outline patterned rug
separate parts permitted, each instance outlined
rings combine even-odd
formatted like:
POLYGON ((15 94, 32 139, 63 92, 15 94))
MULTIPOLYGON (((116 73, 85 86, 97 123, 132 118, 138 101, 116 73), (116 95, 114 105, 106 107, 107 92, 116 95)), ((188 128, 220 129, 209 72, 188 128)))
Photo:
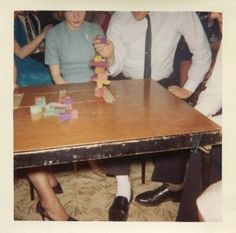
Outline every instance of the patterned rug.
MULTIPOLYGON (((65 193, 58 195, 68 214, 82 221, 107 221, 108 217, 108 210, 113 200, 116 190, 116 182, 115 178, 94 174, 87 165, 79 164, 79 169, 75 174, 71 165, 67 165, 62 169, 56 170, 55 174, 65 193)), ((180 204, 170 201, 166 202, 154 207, 141 206, 134 201, 133 200, 130 206, 128 221, 175 221, 179 205, 180 204)), ((35 207, 39 197, 35 193, 35 200, 31 201, 30 196, 28 179, 26 179, 24 175, 18 175, 18 180, 14 186, 14 214, 15 220, 41 220, 41 216, 35 212, 35 207)), ((141 166, 140 162, 133 163, 131 170, 131 179, 134 196, 141 192, 158 187, 161 184, 150 180, 154 165, 149 160, 146 164, 146 183, 141 185, 141 166)))

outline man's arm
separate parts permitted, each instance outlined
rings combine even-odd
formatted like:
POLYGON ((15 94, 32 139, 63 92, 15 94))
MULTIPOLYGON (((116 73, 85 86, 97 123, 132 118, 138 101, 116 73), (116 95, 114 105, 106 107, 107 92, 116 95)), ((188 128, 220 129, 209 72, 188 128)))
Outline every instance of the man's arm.
POLYGON ((206 74, 210 67, 211 61, 211 52, 208 40, 203 29, 200 21, 198 17, 195 13, 182 13, 179 27, 180 28, 180 32, 184 37, 187 43, 191 53, 193 54, 192 59, 192 63, 188 72, 188 78, 186 82, 182 88, 174 86, 169 88, 171 92, 181 98, 188 98, 195 90, 198 86, 203 80, 206 74))
POLYGON ((122 25, 119 24, 119 17, 120 19, 119 13, 114 13, 110 21, 107 33, 107 37, 108 39, 106 43, 101 43, 100 39, 98 38, 94 40, 94 46, 98 54, 107 59, 109 66, 109 73, 113 76, 115 76, 122 72, 124 63, 125 53, 125 48, 122 37, 120 29, 121 29, 122 25))
POLYGON ((18 87, 17 80, 17 68, 15 62, 14 63, 14 88, 17 88, 18 87))
POLYGON ((109 65, 110 66, 112 66, 114 63, 114 47, 112 42, 108 40, 104 44, 101 40, 101 37, 100 39, 99 37, 95 39, 93 43, 94 45, 94 47, 97 53, 103 57, 106 58, 109 65))
POLYGON ((206 85, 207 86, 205 90, 200 94, 197 104, 195 108, 203 114, 207 116, 211 116, 217 113, 222 107, 222 66, 221 61, 222 58, 221 49, 220 49, 217 55, 216 62, 214 66, 212 74, 209 78, 206 85))
POLYGON ((185 13, 185 17, 183 17, 182 33, 187 43, 191 53, 193 54, 192 59, 192 64, 188 72, 188 78, 184 86, 184 88, 190 91, 194 92, 195 90, 198 86, 203 80, 210 67, 211 63, 211 52, 209 43, 200 21, 199 17, 194 13, 185 13))
POLYGON ((123 71, 123 69, 125 61, 126 53, 126 49, 123 40, 123 36, 125 36, 126 35, 122 35, 121 28, 125 26, 124 25, 120 25, 120 17, 124 16, 120 13, 114 13, 111 18, 107 32, 107 36, 108 40, 112 41, 114 49, 112 50, 114 51, 112 61, 112 65, 110 65, 109 70, 109 71, 112 76, 116 76, 117 75, 121 72, 123 71))

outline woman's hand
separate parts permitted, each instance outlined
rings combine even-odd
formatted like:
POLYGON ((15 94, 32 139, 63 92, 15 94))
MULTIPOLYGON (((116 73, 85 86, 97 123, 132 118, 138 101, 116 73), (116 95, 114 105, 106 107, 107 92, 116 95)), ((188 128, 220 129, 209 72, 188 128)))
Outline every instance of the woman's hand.
POLYGON ((43 37, 44 38, 45 38, 47 33, 53 26, 54 25, 50 24, 46 26, 45 26, 41 33, 43 37))

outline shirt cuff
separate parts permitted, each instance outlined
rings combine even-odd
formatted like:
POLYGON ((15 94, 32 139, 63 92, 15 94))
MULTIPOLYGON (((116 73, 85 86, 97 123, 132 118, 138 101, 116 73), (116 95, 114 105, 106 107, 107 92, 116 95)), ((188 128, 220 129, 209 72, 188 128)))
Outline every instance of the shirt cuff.
POLYGON ((194 82, 188 78, 186 82, 183 87, 185 89, 193 93, 197 87, 198 85, 198 83, 194 82))
POLYGON ((107 71, 108 74, 112 76, 116 76, 117 75, 118 65, 116 63, 112 63, 114 64, 110 66, 109 67, 107 71))

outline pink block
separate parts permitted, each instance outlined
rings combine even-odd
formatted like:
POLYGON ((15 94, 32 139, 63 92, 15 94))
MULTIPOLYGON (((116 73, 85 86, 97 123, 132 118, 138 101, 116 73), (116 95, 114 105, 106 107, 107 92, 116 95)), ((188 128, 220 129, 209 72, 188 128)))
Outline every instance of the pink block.
POLYGON ((70 96, 65 96, 67 97, 62 97, 61 99, 61 103, 65 104, 68 103, 72 103, 73 101, 70 96))
POLYGON ((66 110, 72 110, 72 103, 65 103, 65 106, 66 110))
POLYGON ((108 67, 108 62, 106 61, 101 61, 97 62, 93 60, 89 62, 91 63, 90 64, 91 66, 100 67, 107 69, 108 67))
POLYGON ((99 97, 97 98, 103 97, 103 88, 97 88, 96 86, 95 91, 95 97, 99 97))
POLYGON ((71 111, 72 117, 72 119, 78 119, 78 111, 74 109, 74 110, 71 111))

